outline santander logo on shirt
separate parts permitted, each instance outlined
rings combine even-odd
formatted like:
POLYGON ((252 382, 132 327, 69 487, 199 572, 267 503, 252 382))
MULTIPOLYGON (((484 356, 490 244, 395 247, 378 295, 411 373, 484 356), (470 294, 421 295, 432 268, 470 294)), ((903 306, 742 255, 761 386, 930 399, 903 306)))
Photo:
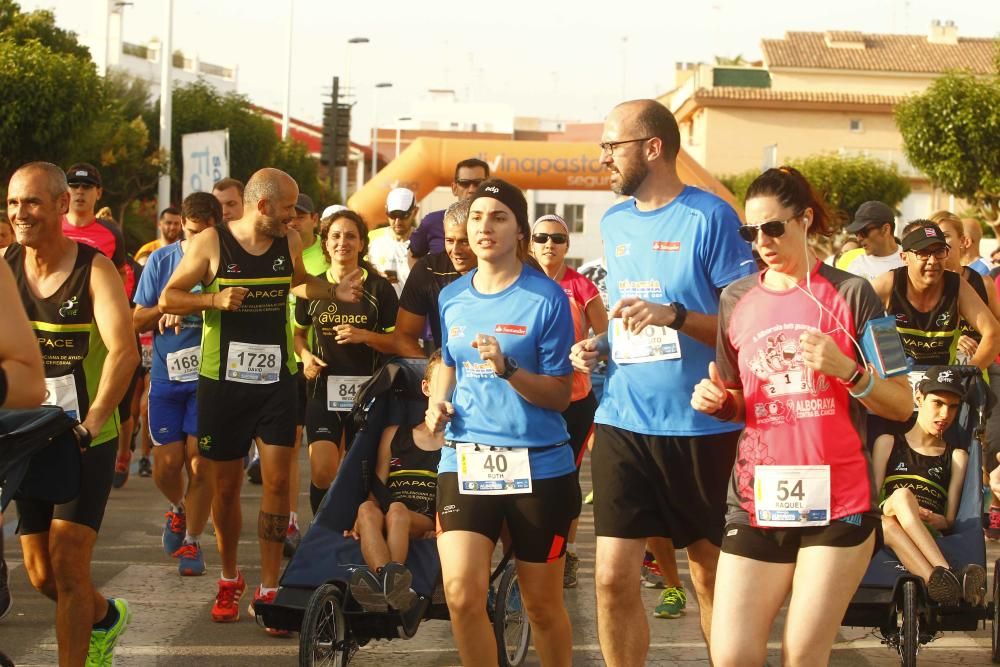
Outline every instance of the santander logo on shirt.
POLYGON ((508 334, 522 336, 527 335, 527 327, 522 325, 508 324, 497 324, 495 328, 495 333, 502 334, 508 334))
POLYGON ((654 241, 652 247, 654 251, 658 251, 677 252, 681 250, 681 242, 677 241, 654 241))

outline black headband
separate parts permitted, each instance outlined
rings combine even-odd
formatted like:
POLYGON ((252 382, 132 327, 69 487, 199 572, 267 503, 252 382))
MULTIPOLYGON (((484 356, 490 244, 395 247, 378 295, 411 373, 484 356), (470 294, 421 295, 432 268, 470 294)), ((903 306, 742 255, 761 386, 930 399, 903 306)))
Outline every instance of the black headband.
POLYGON ((503 203, 512 211, 520 229, 529 229, 527 202, 521 190, 515 186, 501 179, 490 179, 483 182, 472 197, 471 204, 480 198, 493 198, 503 203))

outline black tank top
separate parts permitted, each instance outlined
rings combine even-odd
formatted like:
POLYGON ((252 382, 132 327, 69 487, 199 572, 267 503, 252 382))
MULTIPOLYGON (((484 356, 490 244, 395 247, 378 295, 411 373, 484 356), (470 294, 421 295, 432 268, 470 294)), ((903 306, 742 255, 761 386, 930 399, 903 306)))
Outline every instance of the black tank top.
MULTIPOLYGON (((982 276, 980 274, 966 266, 962 270, 962 276, 974 290, 984 303, 988 305, 988 295, 986 286, 982 276)), ((981 341, 982 336, 973 326, 963 319, 960 319, 960 330, 962 335, 968 336, 977 342, 981 341)))
POLYGON ((243 287, 249 290, 239 309, 235 311, 205 310, 200 374, 208 378, 251 384, 271 384, 296 373, 291 330, 288 320, 288 298, 293 270, 287 238, 275 238, 266 252, 260 255, 249 254, 233 236, 227 224, 216 226, 220 245, 220 258, 218 270, 212 282, 204 289, 204 293, 217 293, 229 287, 243 287))
POLYGON ((893 283, 888 311, 895 316, 897 327, 906 353, 918 365, 947 365, 953 362, 959 333, 958 294, 961 277, 955 272, 943 271, 943 292, 937 304, 928 312, 918 311, 907 299, 907 267, 903 266, 893 270, 893 283))
POLYGON ((430 452, 422 450, 415 445, 412 433, 412 427, 401 425, 397 430, 391 443, 391 451, 388 486, 392 502, 402 502, 412 511, 432 517, 435 512, 437 477, 437 471, 440 458, 440 451, 430 452))
POLYGON ((903 434, 896 434, 886 469, 886 476, 880 491, 880 505, 898 488, 908 488, 912 491, 920 506, 938 514, 946 515, 948 488, 951 478, 952 455, 953 447, 946 443, 944 454, 936 456, 927 456, 919 453, 909 446, 903 434))

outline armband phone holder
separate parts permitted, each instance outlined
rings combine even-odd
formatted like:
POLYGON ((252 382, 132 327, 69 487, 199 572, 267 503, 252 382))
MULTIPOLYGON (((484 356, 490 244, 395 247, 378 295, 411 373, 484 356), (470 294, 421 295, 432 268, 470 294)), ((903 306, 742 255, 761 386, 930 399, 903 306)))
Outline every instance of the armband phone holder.
POLYGON ((906 374, 912 369, 912 362, 906 355, 903 345, 896 327, 895 319, 892 315, 870 320, 864 327, 860 344, 865 357, 880 377, 885 378, 906 374))

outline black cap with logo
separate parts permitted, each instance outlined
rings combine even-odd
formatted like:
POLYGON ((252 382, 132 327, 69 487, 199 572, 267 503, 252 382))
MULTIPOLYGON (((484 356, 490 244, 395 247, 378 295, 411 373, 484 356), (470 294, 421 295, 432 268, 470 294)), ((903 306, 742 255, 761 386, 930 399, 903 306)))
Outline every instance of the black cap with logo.
POLYGON ((67 183, 71 185, 76 184, 86 184, 101 187, 102 183, 100 172, 92 165, 88 163, 76 163, 66 171, 67 183))

